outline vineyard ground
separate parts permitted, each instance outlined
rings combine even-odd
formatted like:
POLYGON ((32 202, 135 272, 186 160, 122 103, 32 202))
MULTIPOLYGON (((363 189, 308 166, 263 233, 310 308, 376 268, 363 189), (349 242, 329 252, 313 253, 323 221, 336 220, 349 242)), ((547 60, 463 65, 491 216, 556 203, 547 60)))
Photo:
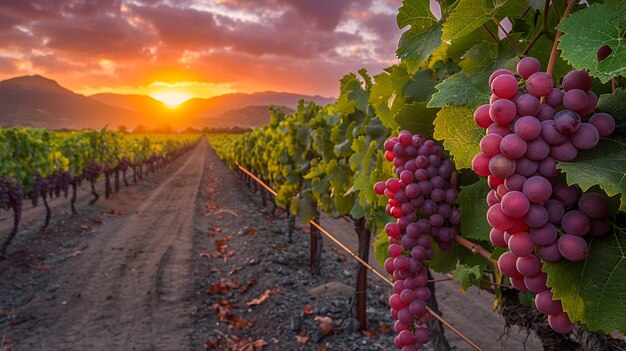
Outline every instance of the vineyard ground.
MULTIPOLYGON (((237 335, 245 342, 267 343, 264 350, 319 350, 319 344, 328 344, 330 350, 389 350, 393 333, 383 333, 391 323, 385 301, 391 290, 373 277, 369 277, 370 326, 378 335, 376 339, 360 335, 349 318, 339 327, 350 304, 350 290, 337 282, 353 286, 356 271, 354 262, 325 241, 321 276, 313 276, 307 271, 308 235, 304 226, 299 226, 294 234, 295 244, 288 243, 285 218, 271 216, 268 207, 261 207, 260 196, 250 193, 203 142, 198 147, 155 174, 109 199, 88 207, 80 206, 81 215, 69 216, 67 200, 53 203, 54 218, 49 230, 39 231, 43 210, 33 210, 26 218, 7 261, 0 261, 0 338, 9 338, 12 350, 203 350, 207 341, 225 343, 227 336, 237 335), (316 316, 331 316, 335 325, 330 335, 323 337, 316 316), (314 289, 326 283, 336 284, 322 296, 314 289), (259 304, 248 306, 255 298, 259 304), (223 311, 221 321, 216 311, 223 311), (268 291, 267 299, 261 298, 268 291)), ((498 339, 503 326, 494 313, 488 310, 488 297, 472 291, 461 296, 456 283, 447 282, 437 285, 437 293, 444 316, 487 350, 503 349, 498 339)), ((323 218, 321 223, 341 240, 356 247, 351 223, 323 218)), ((505 344, 506 350, 523 350, 522 342, 527 336, 514 330, 505 344)), ((457 350, 469 350, 468 346, 447 330, 447 335, 457 350)), ((525 349, 540 349, 538 342, 530 337, 525 349)), ((1 233, 7 233, 10 220, 0 223, 1 233)), ((85 193, 78 200, 82 203, 90 196, 85 193)))

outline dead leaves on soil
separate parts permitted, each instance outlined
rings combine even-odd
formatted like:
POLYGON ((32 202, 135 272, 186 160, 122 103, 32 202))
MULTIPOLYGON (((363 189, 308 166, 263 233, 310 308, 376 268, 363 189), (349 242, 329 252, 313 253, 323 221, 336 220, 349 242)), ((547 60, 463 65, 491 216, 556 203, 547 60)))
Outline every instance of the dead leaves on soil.
POLYGON ((263 350, 263 347, 269 344, 268 342, 263 339, 260 339, 252 341, 248 339, 241 339, 236 336, 228 336, 225 342, 222 338, 212 339, 207 339, 204 344, 204 348, 207 350, 226 351, 259 351, 263 350))
POLYGON ((249 302, 247 304, 248 307, 259 305, 269 298, 271 291, 268 289, 266 289, 262 295, 258 298, 253 299, 249 302))

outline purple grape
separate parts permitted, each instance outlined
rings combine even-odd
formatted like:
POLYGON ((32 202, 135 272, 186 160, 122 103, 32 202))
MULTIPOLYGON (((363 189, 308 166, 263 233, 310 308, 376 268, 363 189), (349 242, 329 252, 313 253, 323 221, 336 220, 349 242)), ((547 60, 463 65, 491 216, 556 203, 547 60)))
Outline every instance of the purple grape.
POLYGON ((490 207, 487 212, 487 219, 491 227, 502 230, 507 230, 512 227, 515 223, 515 219, 508 216, 502 211, 500 204, 497 204, 490 207))
POLYGON ((490 174, 495 176, 499 178, 506 178, 512 175, 515 171, 516 165, 515 161, 506 157, 502 155, 496 155, 489 160, 489 164, 488 166, 490 174))
POLYGON ((504 137, 500 142, 500 150, 502 154, 507 158, 512 160, 517 159, 521 157, 526 153, 527 147, 527 143, 522 138, 515 134, 509 134, 504 137))
POLYGON ((488 157, 492 157, 500 153, 500 147, 503 137, 497 134, 487 134, 481 139, 480 144, 480 151, 488 157))
POLYGON ((558 233, 556 227, 552 223, 548 223, 541 227, 537 228, 533 228, 529 230, 529 234, 533 242, 537 245, 542 246, 547 246, 557 241, 558 233))
POLYGON ((474 120, 477 125, 482 128, 486 129, 493 122, 489 114, 490 106, 489 104, 479 106, 475 111, 474 114, 474 120))
POLYGON ((580 192, 577 187, 573 186, 569 186, 561 184, 557 184, 554 189, 553 197, 564 205, 565 208, 569 208, 577 202, 580 196, 580 192))
POLYGON ((590 229, 588 233, 589 234, 593 236, 602 236, 608 234, 611 229, 611 224, 608 216, 604 218, 598 219, 591 219, 591 225, 590 229))
POLYGON ((535 204, 531 204, 528 211, 525 216, 525 220, 529 228, 539 228, 545 226, 548 222, 548 213, 543 205, 535 204))
POLYGON ((549 156, 548 156, 539 162, 538 172, 543 176, 546 177, 555 177, 559 175, 561 171, 556 168, 557 162, 556 160, 549 156))
POLYGON ((523 78, 529 78, 533 74, 540 71, 541 65, 538 59, 531 57, 524 57, 518 62, 517 67, 517 73, 523 78))
POLYGON ((558 145, 564 143, 568 139, 567 135, 560 132, 556 127, 553 120, 541 121, 542 127, 541 136, 548 144, 553 145, 558 145))
POLYGON ((538 293, 535 297, 535 304, 538 310, 543 313, 547 315, 552 315, 558 313, 562 311, 562 305, 560 300, 553 300, 553 296, 551 290, 546 290, 538 293))
POLYGON ((550 105, 545 103, 541 103, 539 109, 538 113, 534 116, 541 122, 542 122, 546 120, 553 120, 554 117, 556 113, 557 112, 555 108, 550 105))
POLYGON ((539 273, 533 276, 528 276, 524 277, 524 282, 527 288, 531 291, 537 293, 547 290, 548 288, 546 284, 547 282, 547 274, 543 272, 539 272, 539 273))
POLYGON ((552 146, 550 153, 551 157, 558 161, 568 162, 574 160, 578 154, 578 150, 573 143, 568 140, 563 143, 559 145, 552 146))
POLYGON ((517 270, 524 276, 527 277, 531 277, 541 272, 541 263, 538 258, 534 255, 530 254, 530 255, 517 258, 516 265, 517 270))
POLYGON ((581 123, 580 116, 576 112, 568 110, 564 110, 557 112, 554 118, 554 125, 557 130, 564 134, 571 134, 575 132, 579 128, 581 123))
POLYGON ((587 215, 590 219, 601 219, 607 217, 609 213, 609 201, 607 197, 601 194, 592 192, 582 195, 578 202, 578 209, 587 215))
POLYGON ((550 223, 555 224, 559 224, 562 218, 565 213, 565 208, 562 203, 554 199, 550 199, 543 204, 548 214, 548 219, 550 223))
POLYGON ((537 97, 547 96, 553 89, 553 80, 551 76, 544 72, 536 72, 529 77, 526 82, 526 88, 529 93, 537 97))
POLYGON ((516 123, 514 129, 515 134, 524 140, 529 141, 536 139, 541 133, 542 129, 541 122, 537 118, 530 116, 524 116, 519 119, 516 123))
POLYGON ((519 158, 516 162, 516 172, 521 175, 527 177, 533 175, 537 171, 538 167, 538 163, 535 161, 529 160, 528 158, 522 157, 523 158, 519 158))
POLYGON ((534 249, 534 245, 532 240, 528 232, 522 232, 512 235, 508 242, 509 249, 515 256, 520 257, 528 256, 532 253, 534 249))
POLYGON ((518 91, 518 82, 514 75, 503 74, 494 78, 490 84, 491 90, 494 95, 501 99, 508 99, 514 97, 518 91))
POLYGON ((550 93, 546 96, 546 103, 553 107, 557 107, 561 105, 562 105, 564 95, 562 91, 561 90, 557 88, 553 88, 550 93))
POLYGON ((532 116, 536 115, 539 111, 540 107, 540 103, 539 98, 533 95, 529 94, 521 94, 515 103, 517 110, 517 114, 521 116, 532 116))
POLYGON ((503 100, 498 100, 491 104, 489 111, 489 114, 493 122, 499 125, 506 126, 512 121, 516 114, 516 108, 515 104, 511 101, 506 99, 501 99, 503 100))
POLYGON ((566 312, 560 312, 560 313, 548 315, 548 322, 551 328, 557 332, 563 334, 568 334, 572 332, 575 326, 570 320, 566 312))
POLYGON ((559 251, 557 241, 556 241, 552 243, 552 244, 544 246, 540 246, 538 249, 538 256, 542 258, 544 260, 548 262, 559 262, 562 258, 562 256, 559 251))
POLYGON ((589 217, 583 212, 579 210, 572 210, 564 214, 561 220, 561 227, 565 233, 578 236, 582 236, 586 234, 590 230, 591 222, 589 217))
POLYGON ((587 71, 572 70, 565 75, 563 79, 562 86, 565 91, 569 91, 573 89, 579 89, 585 91, 590 90, 592 86, 592 80, 587 71))
POLYGON ((548 200, 552 193, 552 187, 549 181, 545 178, 537 176, 534 176, 527 179, 523 186, 523 192, 529 200, 530 202, 534 203, 541 204, 548 200))
POLYGON ((542 138, 538 138, 527 143, 527 150, 525 156, 527 158, 534 161, 541 161, 545 159, 549 155, 550 151, 550 145, 545 142, 542 138))
POLYGON ((506 125, 500 125, 496 123, 492 123, 487 129, 487 134, 497 134, 503 137, 507 135, 512 133, 508 126, 506 125))
POLYGON ((571 261, 579 261, 584 259, 587 255, 588 250, 588 246, 586 242, 582 237, 569 234, 565 234, 560 237, 558 241, 558 245, 559 253, 565 258, 571 261))
POLYGON ((593 124, 587 123, 581 123, 579 129, 570 136, 570 140, 575 147, 581 150, 590 150, 598 144, 599 140, 599 132, 593 124))
POLYGON ((615 129, 615 122, 614 118, 610 115, 606 113, 596 113, 589 119, 589 123, 595 126, 598 132, 600 137, 606 137, 613 133, 615 129))
POLYGON ((503 196, 501 202, 501 208, 504 213, 508 216, 512 218, 520 218, 524 216, 528 213, 530 207, 530 203, 526 197, 522 192, 518 191, 510 191, 503 196))
POLYGON ((567 91, 564 95, 563 99, 563 103, 564 107, 568 110, 579 112, 583 110, 587 107, 587 94, 585 91, 578 89, 574 89, 567 91))
POLYGON ((498 259, 498 267, 501 272, 505 275, 509 277, 518 276, 520 275, 516 267, 516 262, 518 257, 511 252, 507 251, 501 255, 498 259))
POLYGON ((490 86, 495 78, 501 75, 509 75, 514 76, 514 73, 507 69, 499 69, 495 71, 490 75, 488 82, 490 86))

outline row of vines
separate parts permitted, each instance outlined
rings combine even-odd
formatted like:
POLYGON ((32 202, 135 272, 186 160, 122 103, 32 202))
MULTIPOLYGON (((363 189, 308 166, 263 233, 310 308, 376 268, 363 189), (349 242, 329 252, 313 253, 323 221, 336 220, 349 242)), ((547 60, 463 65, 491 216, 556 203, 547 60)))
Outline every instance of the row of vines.
POLYGON ((277 190, 276 204, 307 221, 319 217, 320 212, 353 219, 362 251, 369 243, 369 232, 375 235, 376 258, 400 284, 393 285, 398 297, 391 301, 392 315, 398 320, 396 346, 410 351, 429 339, 422 332, 416 306, 407 317, 398 311, 410 307, 415 295, 401 296, 407 280, 416 278, 420 268, 407 269, 409 260, 421 255, 430 269, 454 276, 464 290, 473 285, 491 292, 508 325, 518 325, 537 332, 546 349, 625 349, 621 339, 626 331, 626 157, 626 49, 626 1, 607 1, 404 0, 397 16, 398 27, 404 30, 396 52, 401 62, 372 77, 364 70, 341 78, 339 99, 326 107, 302 101, 292 115, 272 107, 270 124, 236 138, 209 139, 220 156, 232 165, 242 164, 277 190), (410 248, 418 246, 419 232, 411 240, 408 225, 419 222, 419 216, 431 221, 427 231, 441 245, 432 245, 432 254, 416 255, 410 248), (443 197, 434 210, 427 210, 419 190, 430 202, 435 195, 432 186, 438 174, 439 189, 454 188, 442 210, 443 197), (452 160, 451 171, 425 168, 419 181, 416 164, 421 154, 440 167, 440 156, 452 160), (452 227, 452 235, 433 232, 433 227, 452 227), (445 213, 433 225, 432 213, 445 213), (409 183, 420 185, 409 197, 409 183))
POLYGON ((13 229, 0 248, 0 257, 4 257, 11 242, 17 234, 25 199, 29 200, 34 208, 42 200, 46 209, 46 214, 43 226, 47 226, 51 218, 51 212, 48 202, 49 198, 63 196, 67 198, 71 193, 70 205, 72 213, 76 213, 75 205, 77 190, 84 182, 89 183, 93 197, 90 203, 95 203, 100 196, 96 191, 95 184, 100 178, 105 180, 105 198, 120 190, 120 181, 128 187, 127 172, 131 170, 135 182, 147 172, 152 172, 169 162, 194 145, 199 139, 199 135, 141 135, 116 133, 105 130, 89 130, 74 132, 55 132, 43 129, 23 128, 0 129, 0 210, 13 211, 13 229))

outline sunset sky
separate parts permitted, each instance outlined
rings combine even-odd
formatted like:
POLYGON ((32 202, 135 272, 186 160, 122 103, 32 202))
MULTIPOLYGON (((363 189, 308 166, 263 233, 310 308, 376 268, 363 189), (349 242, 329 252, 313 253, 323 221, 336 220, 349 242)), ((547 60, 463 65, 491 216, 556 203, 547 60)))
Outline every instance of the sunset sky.
POLYGON ((182 100, 187 96, 207 97, 235 91, 249 92, 270 90, 336 96, 338 92, 338 79, 345 73, 364 67, 375 73, 395 61, 395 51, 400 33, 394 18, 402 0, 87 0, 0 0, 0 79, 30 74, 39 74, 58 81, 63 86, 84 94, 104 92, 151 94, 178 92, 182 100))

